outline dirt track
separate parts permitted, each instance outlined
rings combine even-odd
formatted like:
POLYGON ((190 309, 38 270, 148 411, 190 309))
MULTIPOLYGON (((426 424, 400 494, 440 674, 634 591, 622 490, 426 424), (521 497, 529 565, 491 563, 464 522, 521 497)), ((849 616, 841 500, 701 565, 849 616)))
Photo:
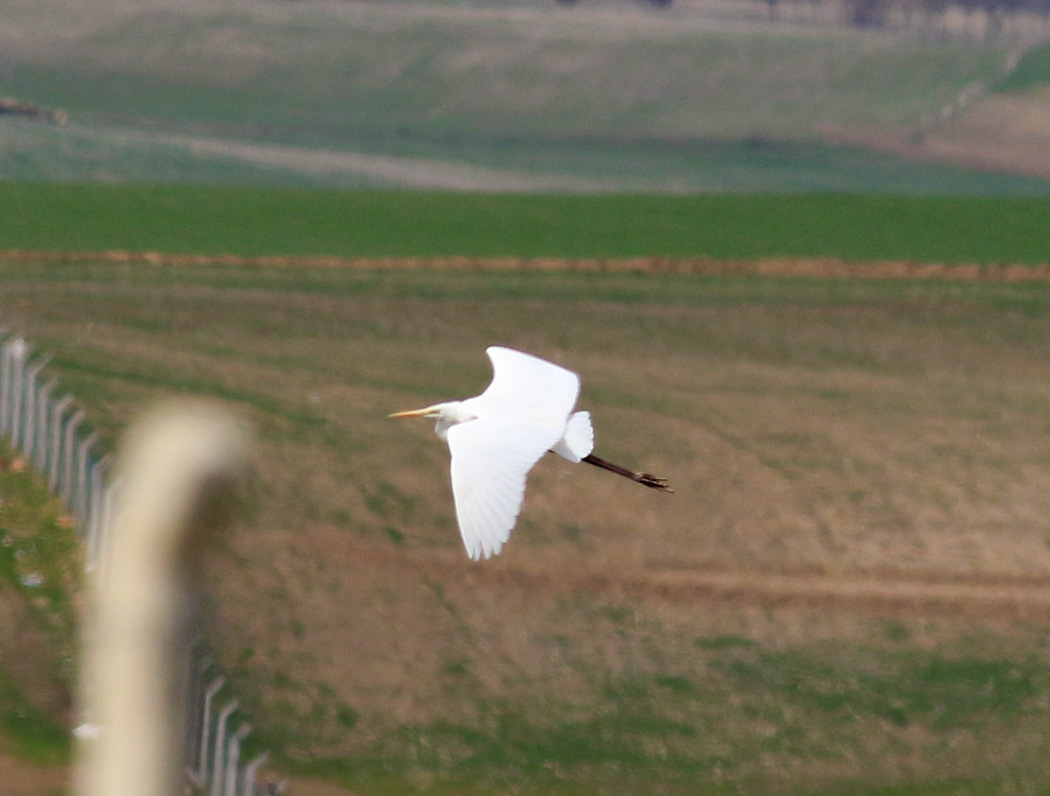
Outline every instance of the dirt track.
POLYGON ((936 577, 905 576, 796 574, 748 572, 678 572, 666 569, 649 572, 644 578, 626 578, 623 584, 624 591, 635 591, 671 600, 734 602, 776 606, 780 605, 815 606, 893 615, 955 615, 1008 620, 1050 617, 1050 586, 1034 581, 975 578, 939 581, 936 577))
POLYGON ((971 168, 1013 173, 1046 179, 1050 177, 1050 160, 1046 156, 1050 135, 1050 112, 1047 101, 1048 91, 1044 89, 1010 94, 982 94, 944 119, 921 131, 901 129, 895 130, 825 128, 821 131, 829 143, 866 148, 917 161, 949 163, 971 168))
POLYGON ((752 260, 727 260, 708 257, 646 257, 615 259, 587 258, 498 258, 454 257, 350 258, 331 256, 299 256, 243 257, 235 255, 195 255, 121 251, 91 252, 55 252, 15 249, 0 251, 0 261, 25 262, 83 262, 138 263, 169 266, 236 266, 270 268, 296 267, 311 268, 360 268, 364 269, 397 268, 523 271, 631 272, 714 275, 750 275, 780 277, 898 279, 1002 282, 1050 282, 1050 263, 1034 265, 1016 264, 923 263, 900 261, 850 262, 832 258, 772 258, 752 260))
POLYGON ((581 592, 620 599, 624 597, 677 604, 732 604, 771 607, 817 608, 886 616, 966 617, 1005 621, 1050 619, 1050 584, 1040 578, 980 575, 962 576, 931 572, 851 572, 837 573, 742 570, 720 571, 679 567, 672 563, 649 562, 639 567, 600 566, 594 569, 565 568, 545 561, 523 566, 505 558, 479 564, 467 561, 458 551, 442 553, 431 550, 419 557, 388 553, 344 542, 338 555, 376 569, 390 567, 423 575, 456 573, 457 578, 477 586, 501 589, 509 584, 526 591, 549 593, 581 592))

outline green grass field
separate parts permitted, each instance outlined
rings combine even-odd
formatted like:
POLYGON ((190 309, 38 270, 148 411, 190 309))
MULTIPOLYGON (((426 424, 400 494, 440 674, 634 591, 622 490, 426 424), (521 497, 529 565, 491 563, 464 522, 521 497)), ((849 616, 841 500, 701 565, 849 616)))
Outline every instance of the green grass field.
POLYGON ((285 268, 0 262, 0 316, 55 357, 48 369, 83 402, 108 446, 134 414, 161 397, 186 396, 217 401, 253 426, 258 440, 255 508, 215 563, 220 655, 257 735, 285 771, 375 793, 481 794, 794 793, 1039 793, 1050 780, 1050 651, 1045 633, 1047 546, 1050 289, 1043 285, 777 279, 659 275, 285 268), (524 513, 503 556, 471 566, 458 541, 447 482, 447 453, 425 422, 397 424, 387 413, 479 391, 489 378, 483 348, 498 341, 562 361, 583 374, 582 404, 595 415, 599 455, 671 477, 676 495, 654 494, 551 458, 533 472, 524 513), (1014 595, 1003 601, 988 592, 999 584, 1014 595), (850 591, 859 583, 872 583, 868 597, 850 591))
POLYGON ((560 5, 542 0, 451 4, 437 0, 383 4, 238 4, 210 9, 185 0, 116 6, 105 0, 57 0, 43 5, 12 0, 0 4, 6 22, 0 33, 0 81, 6 94, 71 113, 63 129, 5 119, 0 176, 19 180, 251 184, 292 187, 399 187, 518 191, 789 192, 830 191, 860 193, 1048 195, 1050 181, 965 168, 937 166, 825 143, 835 130, 925 130, 973 86, 999 81, 1009 60, 1011 41, 938 38, 895 29, 862 31, 834 23, 774 26, 743 0, 736 7, 689 4, 658 13, 632 3, 560 5))
POLYGON ((252 256, 293 255, 330 255, 346 257, 571 257, 708 256, 739 259, 771 257, 829 257, 860 261, 895 260, 956 263, 1044 263, 1050 260, 1050 200, 1035 198, 987 198, 817 195, 676 196, 623 194, 591 196, 409 192, 322 192, 267 189, 0 183, 0 249, 55 251, 145 251, 252 256))
POLYGON ((1015 91, 1050 86, 1050 44, 1044 44, 1028 51, 1018 64, 1015 70, 1002 80, 996 83, 995 90, 1003 92, 1015 91))

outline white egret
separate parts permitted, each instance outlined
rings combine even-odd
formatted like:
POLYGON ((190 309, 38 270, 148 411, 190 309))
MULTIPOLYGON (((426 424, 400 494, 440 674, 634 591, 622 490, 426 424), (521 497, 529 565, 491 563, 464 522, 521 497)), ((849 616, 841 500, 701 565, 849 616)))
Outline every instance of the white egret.
POLYGON ((518 517, 524 497, 527 473, 548 450, 574 463, 584 461, 656 489, 672 492, 665 479, 629 470, 593 455, 593 431, 588 411, 573 412, 581 388, 578 374, 535 356, 495 345, 485 350, 493 365, 493 381, 481 395, 463 400, 440 403, 417 410, 394 413, 391 418, 420 417, 436 419, 435 433, 449 444, 451 456, 451 479, 457 519, 465 548, 472 559, 486 558, 499 553, 518 517))

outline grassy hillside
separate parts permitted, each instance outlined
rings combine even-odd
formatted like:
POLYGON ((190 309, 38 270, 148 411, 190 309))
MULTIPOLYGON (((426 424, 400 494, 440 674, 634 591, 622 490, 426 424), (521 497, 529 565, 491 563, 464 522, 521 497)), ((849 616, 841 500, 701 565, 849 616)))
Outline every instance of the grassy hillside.
POLYGON ((117 4, 99 0, 63 0, 46 4, 4 0, 0 83, 4 93, 70 111, 72 123, 64 129, 5 124, 0 175, 22 179, 261 182, 285 185, 368 185, 517 190, 720 190, 1046 193, 1046 181, 991 177, 973 170, 911 165, 856 149, 818 145, 827 130, 845 128, 914 129, 939 116, 969 87, 999 78, 1011 43, 940 40, 899 32, 866 32, 830 25, 770 24, 761 6, 687 3, 660 13, 634 3, 581 4, 571 8, 551 2, 451 5, 441 2, 387 3, 228 3, 216 8, 187 0, 117 4))
POLYGON ((214 9, 187 1, 116 6, 98 0, 42 6, 7 0, 5 79, 50 106, 57 105, 84 119, 162 123, 165 128, 226 130, 277 141, 344 140, 347 132, 380 140, 400 132, 435 139, 448 136, 566 136, 699 138, 798 138, 823 123, 906 124, 937 110, 964 86, 1000 70, 1006 47, 922 40, 909 36, 824 28, 778 31, 755 23, 727 26, 689 8, 658 15, 636 6, 567 9, 545 3, 521 3, 502 8, 438 3, 261 5, 242 2, 214 9), (45 25, 60 14, 70 21, 60 33, 45 25))
POLYGON ((1011 72, 995 85, 996 91, 1003 92, 1021 91, 1029 89, 1050 86, 1050 44, 1044 44, 1028 51, 1011 72))
POLYGON ((762 257, 836 257, 849 260, 892 260, 976 263, 1046 263, 1050 256, 1045 230, 1050 226, 1050 201, 1040 198, 974 198, 822 195, 810 196, 507 195, 394 192, 327 192, 181 187, 21 184, 0 182, 0 199, 7 211, 0 216, 0 249, 31 249, 45 251, 146 251, 253 256, 328 255, 348 257, 447 256, 488 257, 571 257, 708 256, 742 259, 762 257))
POLYGON ((50 368, 85 404, 110 442, 135 411, 161 395, 210 396, 253 424, 259 440, 257 512, 233 538, 216 569, 223 659, 251 716, 287 770, 334 778, 368 792, 481 793, 801 792, 988 793, 1039 791, 1049 781, 1050 695, 1046 633, 1050 475, 1048 435, 1050 289, 1037 285, 865 282, 588 274, 330 270, 2 263, 0 313, 56 356, 50 368), (489 375, 482 349, 493 341, 518 346, 564 363, 583 374, 582 405, 593 411, 600 455, 671 477, 677 494, 660 495, 552 457, 535 468, 522 518, 502 557, 476 566, 465 558, 455 529, 447 480, 447 453, 426 423, 391 422, 388 412, 480 391, 489 375))

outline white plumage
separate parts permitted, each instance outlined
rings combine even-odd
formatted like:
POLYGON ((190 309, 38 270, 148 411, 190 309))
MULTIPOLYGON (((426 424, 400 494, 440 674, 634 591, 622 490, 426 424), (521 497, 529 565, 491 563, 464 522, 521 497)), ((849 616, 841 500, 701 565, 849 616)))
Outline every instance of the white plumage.
POLYGON ((573 412, 580 390, 580 379, 574 372, 537 357, 508 348, 493 346, 486 350, 493 367, 493 380, 483 393, 470 399, 436 404, 422 409, 396 413, 390 417, 426 417, 436 419, 435 432, 449 444, 451 455, 451 480, 458 524, 466 550, 472 559, 487 558, 500 552, 516 522, 522 506, 528 472, 546 452, 552 451, 573 462, 587 461, 653 487, 667 490, 666 482, 647 474, 631 472, 591 455, 594 435, 588 411, 573 412))

